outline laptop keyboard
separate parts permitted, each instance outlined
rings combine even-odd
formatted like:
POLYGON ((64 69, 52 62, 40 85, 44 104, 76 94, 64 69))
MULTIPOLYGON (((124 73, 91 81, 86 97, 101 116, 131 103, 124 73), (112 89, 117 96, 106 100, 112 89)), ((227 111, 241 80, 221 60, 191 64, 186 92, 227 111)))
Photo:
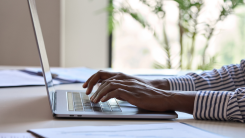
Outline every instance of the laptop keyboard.
POLYGON ((82 112, 80 111, 89 112, 122 112, 120 106, 118 104, 116 99, 114 98, 111 99, 106 102, 102 102, 96 103, 91 102, 89 96, 84 93, 76 92, 67 92, 68 106, 68 110, 71 111, 77 111, 82 112))

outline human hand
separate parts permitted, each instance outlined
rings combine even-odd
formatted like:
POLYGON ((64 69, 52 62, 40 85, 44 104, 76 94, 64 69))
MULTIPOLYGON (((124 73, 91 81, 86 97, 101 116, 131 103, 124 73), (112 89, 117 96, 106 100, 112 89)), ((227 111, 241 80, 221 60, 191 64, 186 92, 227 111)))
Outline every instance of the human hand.
POLYGON ((113 80, 105 80, 98 89, 91 97, 91 101, 96 103, 100 101, 104 102, 110 99, 111 98, 116 98, 122 100, 128 101, 131 104, 143 109, 154 111, 163 111, 174 110, 172 102, 172 97, 174 93, 172 92, 166 92, 162 90, 158 89, 134 79, 121 80, 117 80, 111 79, 113 80))
POLYGON ((121 73, 115 72, 110 72, 99 70, 101 71, 99 71, 90 77, 83 85, 84 88, 88 88, 87 89, 86 93, 87 95, 91 93, 94 86, 98 83, 100 83, 104 81, 105 80, 114 80, 112 79, 121 80, 126 80, 133 79, 145 84, 151 85, 150 80, 146 80, 142 79, 132 76, 121 73))
POLYGON ((99 82, 103 82, 96 92, 91 98, 91 100, 96 102, 100 101, 106 101, 111 98, 115 98, 128 101, 130 103, 143 109, 154 111, 165 111, 170 110, 186 112, 192 114, 194 106, 194 102, 196 93, 196 91, 186 91, 182 92, 180 91, 176 92, 166 91, 170 88, 168 81, 163 79, 161 80, 152 80, 152 81, 140 79, 139 78, 123 74, 124 73, 114 73, 102 71, 99 71, 88 79, 84 84, 83 87, 88 88, 86 94, 90 94, 92 90, 94 85, 99 82))
POLYGON ((153 80, 149 80, 143 79, 133 76, 128 75, 121 73, 110 72, 102 71, 103 70, 99 71, 90 77, 83 85, 84 88, 87 88, 86 94, 90 94, 91 93, 93 88, 96 84, 97 83, 99 83, 105 80, 114 80, 112 79, 121 80, 126 80, 132 79, 136 80, 140 82, 156 88, 164 90, 170 90, 170 86, 168 81, 165 79, 153 80))

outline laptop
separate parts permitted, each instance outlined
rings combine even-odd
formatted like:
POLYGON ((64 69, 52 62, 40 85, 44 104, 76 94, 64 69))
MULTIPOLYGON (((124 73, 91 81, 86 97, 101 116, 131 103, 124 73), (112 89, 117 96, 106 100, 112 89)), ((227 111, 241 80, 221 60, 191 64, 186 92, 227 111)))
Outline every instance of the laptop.
POLYGON ((49 100, 50 108, 54 117, 61 118, 59 117, 66 118, 120 118, 143 119, 172 119, 177 118, 177 114, 174 112, 154 112, 140 109, 133 105, 132 105, 125 101, 118 100, 114 98, 110 99, 109 101, 105 102, 94 103, 90 101, 90 95, 85 95, 85 89, 81 90, 56 90, 54 87, 49 65, 48 59, 46 51, 43 37, 39 20, 35 0, 28 0, 29 7, 32 19, 33 26, 39 54, 44 79, 47 93, 49 100))

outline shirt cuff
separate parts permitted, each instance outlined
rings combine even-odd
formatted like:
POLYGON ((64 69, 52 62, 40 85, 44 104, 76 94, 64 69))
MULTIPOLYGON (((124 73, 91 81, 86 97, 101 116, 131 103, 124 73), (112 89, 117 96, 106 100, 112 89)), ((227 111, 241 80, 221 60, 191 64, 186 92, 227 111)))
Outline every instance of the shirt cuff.
POLYGON ((198 91, 195 98, 193 115, 195 119, 206 120, 218 120, 222 121, 229 120, 227 116, 227 107, 229 100, 229 99, 231 92, 223 91, 198 91))
POLYGON ((228 120, 236 121, 241 122, 245 123, 243 118, 245 113, 244 106, 245 108, 244 103, 244 92, 245 94, 244 88, 238 88, 235 92, 230 94, 230 97, 229 102, 227 106, 227 116, 228 120))
POLYGON ((181 76, 177 77, 167 78, 168 81, 170 85, 170 90, 183 91, 195 91, 195 84, 191 76, 185 75, 187 76, 181 76))

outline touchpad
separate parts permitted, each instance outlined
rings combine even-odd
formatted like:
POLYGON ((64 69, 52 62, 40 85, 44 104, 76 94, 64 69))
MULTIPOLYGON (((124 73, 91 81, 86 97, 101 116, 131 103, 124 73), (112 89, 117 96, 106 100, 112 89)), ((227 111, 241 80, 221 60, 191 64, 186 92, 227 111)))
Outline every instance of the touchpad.
POLYGON ((123 113, 124 112, 138 112, 138 108, 135 106, 127 102, 128 101, 117 100, 118 103, 123 113))
POLYGON ((151 111, 139 108, 138 107, 131 104, 126 101, 118 100, 117 101, 123 113, 124 112, 133 112, 137 114, 153 114, 151 113, 157 114, 161 114, 166 112, 163 112, 151 111))

